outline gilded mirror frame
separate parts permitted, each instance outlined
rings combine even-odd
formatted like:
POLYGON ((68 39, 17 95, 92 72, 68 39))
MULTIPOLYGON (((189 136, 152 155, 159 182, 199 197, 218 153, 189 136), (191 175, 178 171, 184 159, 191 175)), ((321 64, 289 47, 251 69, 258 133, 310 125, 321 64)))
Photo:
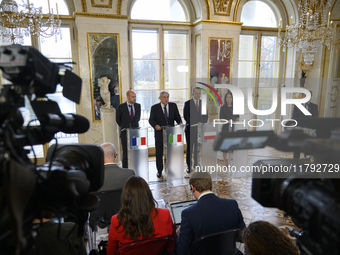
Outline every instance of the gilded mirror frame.
MULTIPOLYGON (((233 49, 233 38, 209 37, 209 46, 208 77, 210 86, 214 87, 214 84, 231 84, 232 74, 233 49), (226 55, 227 57, 222 60, 222 56, 218 56, 218 49, 221 53, 224 46, 226 49, 226 55)), ((214 106, 214 102, 209 98, 209 115, 218 115, 218 108, 214 106)), ((226 92, 227 94, 227 89, 216 89, 216 90, 220 97, 223 105, 224 101, 224 96, 226 92)))
POLYGON ((100 115, 100 107, 105 103, 101 96, 98 84, 99 79, 106 77, 106 81, 108 84, 106 88, 110 93, 111 104, 115 109, 121 100, 121 75, 120 52, 120 41, 119 34, 111 33, 87 33, 88 48, 89 66, 90 76, 91 94, 92 116, 93 122, 101 122, 100 115), (118 87, 118 95, 114 99, 115 94, 115 87, 118 87))

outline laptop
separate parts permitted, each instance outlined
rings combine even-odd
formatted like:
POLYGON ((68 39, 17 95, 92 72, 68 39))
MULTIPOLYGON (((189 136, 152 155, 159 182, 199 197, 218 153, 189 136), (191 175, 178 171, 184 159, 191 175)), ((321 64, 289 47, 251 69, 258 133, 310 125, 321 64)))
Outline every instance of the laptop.
POLYGON ((180 225, 181 221, 181 215, 182 211, 197 203, 197 200, 190 200, 192 201, 187 201, 177 202, 171 203, 170 206, 171 212, 173 216, 174 223, 176 227, 180 225))

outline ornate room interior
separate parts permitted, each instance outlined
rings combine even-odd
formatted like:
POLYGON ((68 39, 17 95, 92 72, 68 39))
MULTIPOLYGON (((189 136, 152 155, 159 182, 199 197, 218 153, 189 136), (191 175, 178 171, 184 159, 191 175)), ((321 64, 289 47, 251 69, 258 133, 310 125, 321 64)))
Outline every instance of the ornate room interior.
MULTIPOLYGON (((133 89, 137 95, 137 101, 142 107, 140 126, 149 128, 149 138, 150 186, 156 199, 165 202, 192 199, 186 186, 177 187, 173 190, 163 183, 157 184, 156 180, 155 153, 153 131, 148 122, 151 106, 158 102, 159 91, 166 90, 170 92, 170 100, 177 103, 182 119, 184 102, 192 97, 191 92, 199 81, 214 87, 216 83, 237 85, 245 94, 249 87, 255 109, 268 109, 272 104, 273 100, 271 92, 274 87, 278 90, 277 99, 280 105, 280 88, 293 88, 304 87, 312 92, 311 101, 319 106, 319 117, 340 117, 338 93, 340 84, 340 0, 321 1, 297 0, 87 0, 57 0, 57 5, 47 0, 29 0, 31 7, 42 7, 43 21, 47 21, 55 9, 52 21, 55 30, 52 35, 43 36, 41 30, 36 36, 8 38, 2 38, 1 44, 12 42, 37 47, 49 60, 57 62, 76 62, 72 65, 73 71, 82 78, 82 91, 80 105, 64 100, 60 90, 50 98, 58 102, 63 113, 73 112, 86 117, 90 122, 90 130, 83 134, 58 134, 62 143, 86 143, 99 145, 104 142, 101 116, 96 114, 97 108, 101 106, 98 79, 106 76, 110 81, 110 92, 117 88, 120 102, 125 102, 127 90, 133 89)), ((215 190, 220 197, 237 199, 247 225, 255 220, 266 220, 280 227, 294 227, 293 222, 281 210, 263 207, 251 198, 251 177, 234 178, 222 174, 214 184, 215 190)), ((292 158, 294 154, 280 152, 269 148, 260 150, 249 150, 245 164, 250 165, 259 159, 277 159, 292 158)), ((282 120, 291 118, 292 107, 288 105, 284 115, 281 109, 262 118, 268 118, 282 120)), ((266 124, 259 128, 253 126, 251 130, 272 130, 277 134, 284 129, 277 121, 274 125, 266 124)), ((38 163, 43 163, 49 144, 35 146, 38 163)), ((208 106, 209 110, 209 121, 218 117, 218 104, 210 99, 208 106)), ((27 123, 35 115, 29 106, 26 106, 27 123)), ((247 120, 259 118, 248 111, 243 118, 247 120)), ((227 92, 223 88, 216 91, 222 97, 227 92)), ((2 5, 13 1, 2 0, 2 5)), ((300 95, 292 93, 291 97, 299 97, 300 95)), ((0 23, 0 31, 6 24, 0 23)), ((217 163, 223 164, 221 156, 217 163)), ((2 78, 1 83, 5 84, 6 80, 2 78)))

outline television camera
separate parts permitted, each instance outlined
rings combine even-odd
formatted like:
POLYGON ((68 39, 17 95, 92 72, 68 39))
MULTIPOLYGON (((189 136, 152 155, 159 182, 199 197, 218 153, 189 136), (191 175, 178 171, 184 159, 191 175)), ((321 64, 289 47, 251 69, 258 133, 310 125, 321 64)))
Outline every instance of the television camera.
POLYGON ((62 114, 57 103, 48 99, 47 94, 55 92, 59 83, 63 88, 63 96, 76 103, 80 101, 82 79, 66 67, 51 62, 33 47, 17 45, 0 46, 0 67, 3 77, 12 82, 12 84, 2 86, 0 96, 0 162, 1 166, 0 173, 0 254, 28 254, 32 249, 36 232, 32 227, 32 222, 36 215, 43 210, 53 211, 59 219, 66 216, 79 225, 78 226, 80 236, 87 217, 87 212, 93 210, 98 204, 97 197, 89 193, 97 190, 103 185, 104 159, 102 148, 96 145, 80 144, 59 145, 55 144, 49 148, 45 165, 38 166, 29 159, 28 155, 31 150, 25 149, 29 146, 48 143, 53 139, 56 132, 73 133, 85 133, 89 127, 89 121, 84 117, 74 114, 62 114), (25 98, 27 98, 41 125, 25 125, 19 109, 25 104, 25 98))
POLYGON ((277 135, 272 131, 237 132, 221 133, 214 140, 214 150, 222 151, 263 148, 267 146, 286 152, 303 152, 314 157, 315 162, 305 159, 277 159, 259 160, 247 169, 252 173, 252 197, 264 207, 273 207, 281 209, 290 215, 296 226, 304 230, 296 241, 301 250, 308 254, 320 255, 329 254, 335 255, 340 253, 340 168, 340 118, 305 118, 296 120, 299 124, 297 128, 287 127, 285 131, 277 135))

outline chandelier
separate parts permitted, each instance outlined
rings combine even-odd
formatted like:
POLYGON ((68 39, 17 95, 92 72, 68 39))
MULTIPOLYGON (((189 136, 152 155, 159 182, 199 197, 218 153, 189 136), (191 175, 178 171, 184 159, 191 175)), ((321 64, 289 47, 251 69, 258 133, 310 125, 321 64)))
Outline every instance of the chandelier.
POLYGON ((230 58, 231 50, 231 41, 227 40, 222 40, 222 43, 221 40, 218 40, 218 45, 217 60, 219 60, 220 56, 222 59, 220 60, 224 61, 224 58, 230 58))
POLYGON ((331 45, 338 44, 340 43, 340 39, 336 38, 336 25, 330 20, 332 4, 335 0, 298 0, 298 9, 300 13, 300 17, 297 23, 292 24, 292 15, 290 25, 286 25, 285 33, 285 37, 281 39, 280 35, 282 23, 282 18, 280 21, 278 35, 279 33, 278 40, 279 45, 283 47, 283 51, 285 51, 287 47, 297 46, 295 51, 302 50, 302 59, 301 66, 302 70, 307 71, 311 70, 314 64, 314 53, 317 52, 317 48, 321 46, 326 46, 329 50, 331 45))
POLYGON ((0 7, 1 12, 0 15, 0 39, 2 43, 9 44, 24 44, 24 37, 28 37, 30 35, 34 37, 42 36, 43 37, 48 38, 54 35, 61 35, 60 27, 61 23, 59 16, 57 2, 56 5, 56 9, 57 17, 55 20, 53 13, 53 7, 51 10, 49 0, 48 0, 48 6, 49 12, 47 20, 43 17, 42 11, 42 7, 35 8, 33 4, 29 2, 29 0, 21 5, 18 5, 15 0, 2 0, 0 7), (24 8, 20 12, 18 6, 24 8))

